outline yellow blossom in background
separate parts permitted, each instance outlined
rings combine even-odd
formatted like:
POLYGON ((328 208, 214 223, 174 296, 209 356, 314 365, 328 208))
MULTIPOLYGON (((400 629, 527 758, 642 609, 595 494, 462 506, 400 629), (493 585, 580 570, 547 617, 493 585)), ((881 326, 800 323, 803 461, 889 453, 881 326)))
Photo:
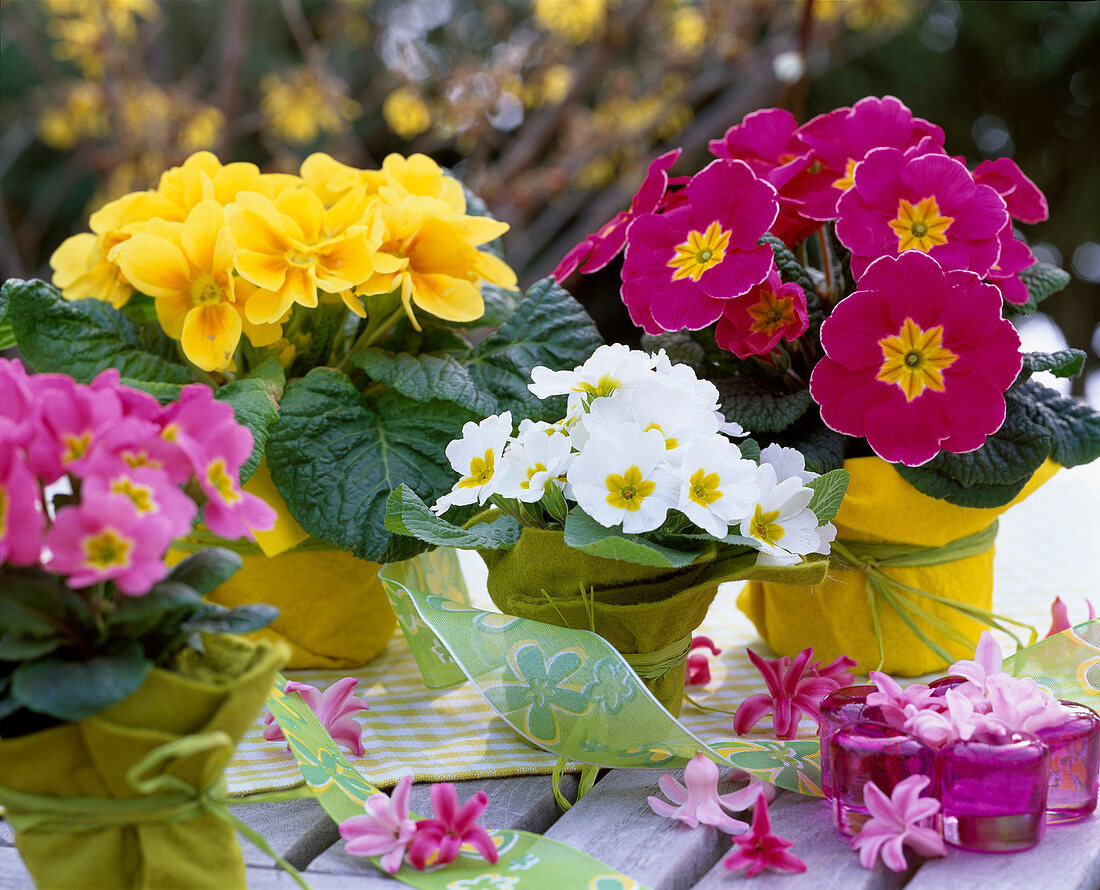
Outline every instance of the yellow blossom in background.
POLYGON ((708 41, 708 31, 706 19, 702 11, 695 5, 681 5, 674 9, 668 17, 668 33, 673 43, 680 52, 689 57, 694 57, 703 52, 708 41))
POLYGON ((201 106, 191 115, 187 119, 180 128, 178 139, 181 147, 190 152, 212 148, 218 141, 225 124, 224 115, 220 110, 212 106, 201 106))
POLYGON ((42 141, 56 150, 62 151, 72 149, 80 139, 88 137, 97 138, 108 134, 106 98, 100 85, 89 82, 77 82, 63 94, 63 103, 59 106, 48 107, 42 111, 37 120, 37 132, 42 141))
POLYGON ((560 36, 574 44, 579 45, 602 35, 606 23, 607 9, 607 0, 534 0, 534 16, 539 26, 560 36))
POLYGON ((812 9, 814 17, 824 22, 841 22, 851 30, 860 30, 877 25, 898 25, 913 17, 917 13, 918 5, 911 0, 814 0, 812 9))
POLYGON ((549 67, 542 74, 540 89, 540 104, 557 105, 565 99, 573 85, 575 77, 573 69, 566 65, 558 64, 549 67))
POLYGON ((260 105, 265 124, 289 144, 309 144, 325 133, 342 133, 348 130, 350 122, 360 116, 361 106, 346 96, 346 86, 333 78, 322 80, 309 67, 299 67, 285 79, 271 72, 261 79, 262 96, 260 105))
POLYGON ((389 128, 402 139, 409 140, 427 131, 431 125, 431 116, 429 108, 417 91, 407 87, 401 87, 392 91, 384 100, 382 114, 389 128))
POLYGON ((59 61, 73 61, 87 78, 97 80, 103 77, 103 55, 108 42, 115 40, 122 44, 132 43, 137 37, 139 20, 155 21, 161 12, 154 0, 42 0, 42 4, 50 17, 46 25, 46 32, 52 39, 50 53, 59 61))

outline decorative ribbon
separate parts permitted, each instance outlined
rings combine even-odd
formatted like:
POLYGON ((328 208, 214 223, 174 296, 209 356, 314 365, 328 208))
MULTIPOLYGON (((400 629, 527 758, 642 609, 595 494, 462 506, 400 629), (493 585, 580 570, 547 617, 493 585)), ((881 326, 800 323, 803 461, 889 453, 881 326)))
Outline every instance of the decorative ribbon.
POLYGON ((848 566, 864 573, 866 590, 880 655, 879 668, 885 660, 879 609, 880 601, 890 606, 920 640, 948 664, 955 659, 923 631, 913 619, 919 619, 968 650, 974 642, 947 621, 933 614, 914 601, 914 597, 928 599, 1006 633, 1021 647, 1025 645, 1007 625, 1014 625, 1029 632, 1029 645, 1037 639, 1037 631, 1032 626, 974 605, 934 594, 904 583, 884 573, 882 568, 922 567, 946 564, 985 553, 993 546, 999 525, 996 519, 990 526, 974 534, 934 547, 888 542, 874 542, 840 539, 833 541, 832 553, 848 566))
POLYGON ((666 646, 652 652, 631 654, 624 654, 623 658, 642 680, 652 680, 659 679, 673 669, 683 664, 689 651, 692 637, 688 634, 682 638, 674 641, 666 646))
MULTIPOLYGON (((57 797, 34 794, 0 786, 0 803, 5 809, 4 816, 17 832, 54 832, 81 833, 160 822, 183 822, 205 814, 214 816, 232 826, 292 876, 303 890, 310 890, 299 872, 276 852, 263 836, 229 812, 221 774, 211 784, 201 788, 191 785, 178 777, 166 774, 146 776, 167 761, 233 745, 232 739, 221 730, 181 737, 153 749, 126 771, 126 781, 141 796, 127 799, 105 798, 87 796, 57 797)), ((277 792, 270 795, 253 795, 246 802, 268 802, 287 799, 293 795, 277 792)))

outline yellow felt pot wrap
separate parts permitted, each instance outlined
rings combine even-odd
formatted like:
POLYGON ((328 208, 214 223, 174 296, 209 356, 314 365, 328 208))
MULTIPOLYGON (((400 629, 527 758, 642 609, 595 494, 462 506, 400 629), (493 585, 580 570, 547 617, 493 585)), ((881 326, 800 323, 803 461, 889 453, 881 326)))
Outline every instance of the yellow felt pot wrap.
MULTIPOLYGON (((680 569, 658 568, 588 555, 567 545, 561 532, 526 527, 511 551, 482 551, 488 570, 487 586, 490 596, 503 613, 576 629, 594 630, 625 655, 656 652, 690 634, 702 622, 721 582, 751 576, 782 578, 809 583, 823 577, 824 560, 818 559, 790 568, 757 568, 755 552, 726 560, 711 555, 680 569), (595 626, 590 626, 588 592, 595 626)), ((675 716, 680 712, 685 670, 682 660, 661 677, 643 681, 657 699, 675 716)))
MULTIPOLYGON (((287 652, 282 646, 251 642, 240 637, 207 636, 207 653, 179 664, 189 675, 155 668, 135 694, 91 717, 24 736, 0 740, 0 784, 18 792, 56 798, 94 798, 129 799, 141 796, 126 779, 127 770, 154 749, 185 736, 216 731, 226 733, 227 744, 165 762, 156 773, 174 776, 196 788, 205 788, 218 780, 238 741, 261 708, 287 652)), ((244 863, 234 829, 215 815, 205 813, 183 821, 146 822, 84 831, 54 830, 15 831, 15 844, 38 887, 71 890, 114 888, 158 890, 215 887, 229 889, 246 887, 244 863)))
MULTIPOLYGON (((824 582, 808 586, 752 581, 739 594, 737 603, 776 654, 791 656, 812 645, 815 658, 830 661, 845 654, 857 660, 859 672, 876 669, 880 659, 863 572, 833 563, 824 582)), ((923 494, 904 481, 893 466, 875 457, 864 457, 844 462, 852 480, 835 522, 838 540, 885 542, 938 547, 982 531, 1011 505, 1020 501, 1053 475, 1059 466, 1047 460, 1013 501, 999 508, 964 508, 923 494)), ((994 548, 985 552, 945 564, 916 567, 883 567, 881 571, 907 586, 989 610, 992 602, 994 548)), ((882 601, 879 610, 885 673, 914 677, 944 669, 948 664, 922 643, 890 606, 882 601)), ((984 625, 940 603, 907 594, 900 594, 960 630, 973 642, 968 651, 916 618, 923 631, 957 659, 971 656, 984 625)))

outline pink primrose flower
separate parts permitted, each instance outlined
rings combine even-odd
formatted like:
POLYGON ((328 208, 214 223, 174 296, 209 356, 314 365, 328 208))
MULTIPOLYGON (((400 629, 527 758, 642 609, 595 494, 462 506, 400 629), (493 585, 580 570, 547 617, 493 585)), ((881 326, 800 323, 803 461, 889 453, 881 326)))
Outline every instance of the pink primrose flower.
POLYGON ((93 390, 63 375, 46 374, 30 376, 28 380, 34 398, 39 406, 41 422, 38 431, 29 444, 27 452, 29 468, 47 485, 69 472, 80 475, 85 471, 101 436, 122 418, 122 404, 114 390, 93 390))
POLYGON ((1021 367, 1020 340, 1011 324, 1001 317, 1001 293, 968 272, 944 271, 934 259, 917 251, 907 251, 897 258, 883 257, 866 270, 855 293, 838 304, 821 328, 821 341, 826 353, 811 373, 810 390, 826 425, 840 433, 866 438, 874 452, 886 460, 914 466, 927 462, 941 450, 958 453, 978 449, 1003 423, 1006 411, 1003 393, 1013 383, 1021 367))
POLYGON ((1034 265, 1036 261, 1029 247, 1021 240, 1015 236, 1011 222, 1004 226, 999 235, 1000 253, 998 260, 991 268, 986 276, 990 283, 998 287, 1006 301, 1016 304, 1026 303, 1030 296, 1026 286, 1020 277, 1020 273, 1034 265))
POLYGON ((928 708, 940 709, 941 700, 929 686, 922 684, 912 684, 903 688, 895 679, 879 671, 869 671, 869 677, 878 691, 868 694, 866 701, 868 706, 878 706, 886 723, 898 730, 903 727, 907 718, 907 707, 922 710, 928 708))
POLYGON ((768 711, 772 713, 773 727, 778 739, 791 739, 795 737, 802 713, 820 723, 820 703, 823 697, 840 686, 836 679, 814 675, 806 670, 812 655, 812 648, 806 648, 793 661, 785 656, 771 660, 763 659, 751 650, 746 650, 750 659, 764 678, 769 692, 750 696, 741 703, 734 715, 734 731, 739 735, 746 734, 768 711))
POLYGON ((723 866, 731 872, 746 867, 746 877, 753 877, 767 868, 796 873, 806 872, 806 864, 787 849, 793 846, 792 842, 772 833, 767 803, 764 794, 760 793, 755 804, 752 826, 748 832, 733 838, 734 849, 723 861, 723 866))
POLYGON ((903 847, 908 846, 921 855, 927 857, 939 857, 947 855, 943 838, 931 825, 932 818, 940 809, 940 802, 933 798, 919 796, 931 781, 927 776, 913 775, 899 782, 888 797, 872 780, 864 785, 864 800, 871 817, 862 827, 858 835, 851 840, 852 847, 859 851, 861 866, 872 869, 880 855, 886 866, 895 872, 903 872, 907 868, 903 847))
POLYGON ((555 280, 562 282, 579 269, 584 274, 592 273, 603 268, 621 252, 627 241, 627 231, 631 223, 640 215, 659 212, 665 199, 669 184, 668 172, 681 153, 681 149, 674 149, 659 156, 650 163, 645 179, 632 200, 630 209, 620 212, 595 233, 589 235, 567 253, 552 274, 555 280))
POLYGON ((773 261, 771 248, 756 243, 775 220, 778 208, 774 187, 756 178, 744 162, 716 160, 693 178, 684 191, 685 205, 662 214, 641 214, 629 227, 621 293, 633 321, 649 334, 686 329, 700 329, 718 320, 728 300, 746 293, 766 278, 773 261))
POLYGON ((746 116, 740 123, 730 127, 722 138, 709 143, 710 153, 719 158, 745 161, 757 177, 771 183, 778 191, 779 214, 771 229, 772 233, 789 245, 802 241, 822 225, 819 220, 806 218, 800 211, 801 203, 789 194, 788 184, 811 164, 812 158, 809 146, 799 141, 796 135, 797 124, 793 115, 788 110, 772 108, 756 111, 746 116))
POLYGON ((93 391, 100 391, 109 390, 115 392, 119 398, 122 405, 124 415, 128 417, 135 417, 149 421, 155 420, 161 414, 161 406, 157 399, 148 393, 129 386, 122 385, 120 381, 120 372, 114 368, 108 368, 99 373, 91 382, 90 387, 93 391))
POLYGON ((791 183, 789 189, 801 206, 801 213, 813 220, 836 220, 838 199, 852 186, 853 170, 874 149, 885 147, 898 149, 911 155, 943 153, 944 134, 941 128, 921 118, 915 118, 907 107, 892 95, 881 98, 867 96, 850 108, 841 108, 814 118, 797 130, 797 140, 812 150, 811 165, 791 183))
POLYGON ((873 150, 855 168, 852 185, 837 202, 836 237, 852 252, 851 268, 858 281, 870 264, 878 258, 913 251, 930 254, 944 269, 968 270, 984 277, 997 261, 1000 251, 1000 232, 1009 220, 1003 200, 991 186, 978 185, 963 164, 942 154, 908 157, 899 149, 881 148, 873 150))
POLYGON ((109 493, 99 498, 84 498, 79 505, 62 507, 57 513, 53 525, 46 533, 45 544, 52 554, 45 566, 47 570, 68 576, 67 585, 73 588, 81 588, 105 580, 113 580, 120 591, 128 595, 141 595, 166 576, 168 569, 163 559, 173 537, 170 521, 159 515, 140 515, 126 495, 109 493))
POLYGON ((693 651, 704 648, 709 649, 712 655, 717 656, 721 652, 710 638, 701 634, 692 638, 687 659, 687 666, 685 678, 685 686, 705 685, 711 681, 711 675, 709 667, 709 658, 705 652, 693 651))
POLYGON ((171 482, 166 472, 146 467, 130 468, 119 462, 108 473, 85 476, 82 489, 82 498, 94 501, 112 494, 126 495, 140 516, 160 516, 168 522, 172 537, 180 537, 190 532, 198 510, 195 502, 171 482))
POLYGON ((0 426, 0 564, 7 563, 23 566, 37 565, 40 559, 45 518, 40 505, 37 480, 27 467, 21 450, 17 448, 14 442, 6 438, 4 431, 0 426))
MULTIPOLYGON (((1070 619, 1068 607, 1057 595, 1051 606, 1052 624, 1045 637, 1049 637, 1068 629, 1073 626, 1070 619)), ((1095 620, 1096 614, 1093 605, 1090 600, 1086 600, 1088 611, 1088 620, 1095 620)))
POLYGON ((339 826, 340 835, 346 841, 345 852, 352 856, 381 857, 381 868, 392 875, 400 869, 408 846, 416 833, 416 822, 409 818, 409 801, 412 776, 406 774, 395 787, 391 797, 383 793, 372 794, 365 802, 365 814, 350 817, 342 821, 339 826))
POLYGON ((1011 158, 1004 157, 991 160, 982 161, 972 173, 976 183, 992 186, 1006 202, 1008 212, 1011 217, 1025 223, 1033 224, 1046 220, 1049 215, 1047 200, 1035 183, 1027 177, 1011 158))
MULTIPOLYGON (((314 686, 296 681, 288 681, 283 689, 286 693, 297 692, 313 712, 334 741, 354 755, 362 756, 365 752, 362 742, 363 726, 352 716, 369 709, 368 703, 353 694, 358 682, 355 677, 345 677, 328 687, 323 693, 314 686)), ((262 736, 269 741, 285 741, 285 736, 271 712, 267 711, 264 717, 265 728, 262 736)))
POLYGON ((39 425, 38 408, 32 396, 27 374, 20 362, 0 358, 0 440, 6 440, 19 447, 25 447, 36 433, 39 425))
POLYGON ((455 861, 463 844, 472 845, 490 864, 498 861, 498 850, 487 832, 475 822, 489 802, 485 791, 479 791, 460 808, 455 787, 452 783, 434 783, 430 791, 434 818, 417 820, 416 834, 411 843, 408 856, 410 862, 417 870, 424 870, 427 865, 442 865, 455 861))
POLYGON ((733 352, 741 359, 757 355, 767 355, 781 339, 793 341, 806 331, 809 323, 805 293, 798 284, 782 282, 774 262, 765 280, 751 288, 746 294, 727 301, 717 325, 714 339, 721 348, 733 352))
POLYGON ((748 828, 747 823, 733 818, 727 813, 739 812, 749 808, 761 792, 761 783, 752 780, 745 789, 721 796, 717 790, 719 767, 702 752, 695 754, 685 769, 683 785, 667 772, 657 780, 660 788, 672 804, 652 795, 647 799, 651 809, 660 816, 679 820, 694 829, 701 823, 712 826, 730 834, 736 834, 748 828))

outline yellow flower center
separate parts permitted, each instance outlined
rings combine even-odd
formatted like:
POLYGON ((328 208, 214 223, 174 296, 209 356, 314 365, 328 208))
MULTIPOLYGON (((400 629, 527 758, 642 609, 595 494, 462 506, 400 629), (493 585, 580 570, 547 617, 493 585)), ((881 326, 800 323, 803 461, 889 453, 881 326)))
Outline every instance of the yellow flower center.
POLYGON ((86 452, 91 442, 92 436, 91 431, 87 431, 79 436, 68 434, 63 434, 63 439, 65 443, 65 449, 61 459, 64 464, 68 464, 81 458, 86 452))
POLYGON ((945 232, 954 221, 953 217, 941 216, 935 197, 931 196, 922 200, 915 206, 904 199, 900 200, 898 216, 888 223, 899 238, 899 252, 914 249, 927 253, 935 246, 947 243, 945 232))
POLYGON ((113 529, 107 528, 99 533, 84 539, 83 544, 86 564, 102 571, 108 570, 116 567, 127 567, 130 562, 130 554, 133 548, 133 541, 121 535, 113 529))
POLYGON ((286 251, 285 258, 288 264, 300 268, 308 268, 316 265, 317 259, 315 255, 294 251, 286 251))
POLYGON ((694 230, 690 232, 686 241, 675 247, 675 257, 668 262, 668 266, 675 270, 672 276, 673 281, 689 278, 696 282, 712 267, 722 262, 731 237, 731 232, 722 228, 716 220, 702 233, 694 230))
POLYGON ((458 488, 476 488, 488 483, 493 477, 495 469, 495 456, 492 448, 485 450, 484 458, 474 457, 470 461, 469 475, 459 481, 458 488))
POLYGON ((907 316, 897 336, 881 338, 878 343, 882 350, 884 360, 875 378, 881 381, 899 385, 908 401, 912 401, 922 394, 925 388, 941 393, 944 389, 942 370, 954 363, 959 356, 942 345, 943 326, 930 327, 927 331, 921 329, 912 319, 907 316))
POLYGON ((191 295, 192 303, 196 306, 217 304, 223 301, 226 297, 225 291, 218 283, 212 274, 206 273, 198 276, 192 286, 191 295))
POLYGON ((764 512, 760 504, 757 504, 750 525, 750 533, 753 537, 770 545, 775 545, 785 534, 784 529, 776 521, 780 515, 778 510, 764 512))
POLYGON ((721 480, 717 473, 706 474, 705 468, 699 468, 689 479, 689 498, 697 504, 703 507, 707 507, 722 497, 722 493, 719 487, 721 480))
POLYGON ((228 473, 223 459, 219 458, 210 463, 207 470, 207 481, 215 489, 226 504, 232 504, 241 500, 241 494, 237 491, 232 477, 228 473))
MULTIPOLYGON (((666 450, 671 450, 677 448, 679 444, 678 439, 674 437, 665 437, 665 444, 666 450)), ((646 427, 644 431, 656 430, 663 434, 663 430, 661 426, 655 422, 652 422, 646 427)))
POLYGON ((5 489, 0 486, 0 540, 6 535, 7 525, 7 517, 9 501, 5 489))
POLYGON ((156 512, 157 506, 151 487, 135 483, 131 479, 124 477, 113 479, 110 485, 110 490, 115 493, 123 494, 131 500, 138 512, 142 514, 156 512))
POLYGON ((159 469, 163 467, 162 463, 151 459, 146 452, 123 451, 121 456, 130 468, 149 467, 159 469))
POLYGON ((527 468, 526 479, 520 483, 520 487, 529 490, 531 486, 531 481, 536 473, 547 471, 547 467, 542 463, 538 461, 534 466, 527 468))
POLYGON ((854 171, 857 165, 857 161, 853 159, 848 158, 844 176, 836 180, 832 183, 832 187, 842 191, 846 191, 852 187, 854 183, 854 171))
POLYGON ((645 498, 652 494, 656 487, 656 482, 644 478, 639 468, 635 465, 628 468, 622 475, 612 474, 607 476, 605 482, 608 492, 606 499, 611 506, 620 509, 625 509, 630 512, 637 512, 645 498))
POLYGON ((789 325, 795 321, 793 298, 789 297, 780 298, 776 293, 769 288, 764 288, 761 293, 759 301, 747 310, 753 320, 749 327, 753 332, 771 335, 776 331, 789 325))
POLYGON ((621 387, 621 381, 607 374, 603 374, 595 384, 587 382, 581 382, 572 387, 572 391, 585 393, 593 398, 608 397, 621 387))
POLYGON ((175 442, 178 436, 179 430, 179 426, 173 423, 169 423, 161 430, 161 437, 166 441, 171 442, 175 442))

